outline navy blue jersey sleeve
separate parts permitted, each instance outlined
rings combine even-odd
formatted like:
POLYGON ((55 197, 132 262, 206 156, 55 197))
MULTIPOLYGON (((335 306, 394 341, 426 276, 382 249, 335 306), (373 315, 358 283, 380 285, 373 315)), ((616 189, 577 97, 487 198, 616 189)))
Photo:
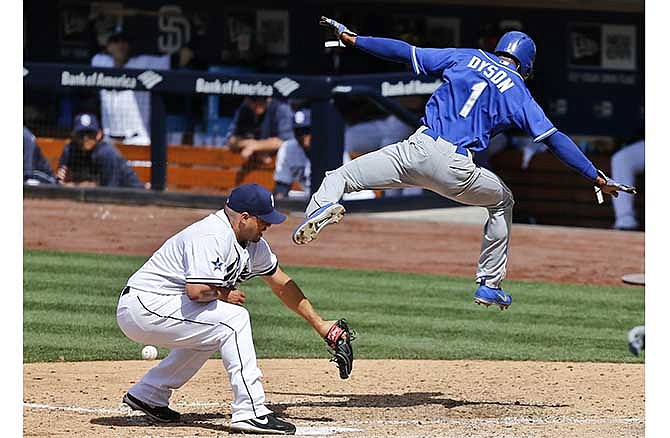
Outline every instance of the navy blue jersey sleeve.
POLYGON ((127 161, 124 157, 120 157, 120 161, 119 165, 121 169, 121 187, 140 188, 144 188, 144 184, 139 178, 134 170, 127 161))
POLYGON ((517 126, 522 129, 531 134, 534 142, 540 142, 557 131, 553 124, 546 116, 544 112, 534 99, 531 98, 521 105, 521 109, 513 115, 513 119, 517 126))
POLYGON ((293 112, 288 104, 285 104, 278 106, 276 117, 277 117, 277 135, 281 140, 286 141, 290 140, 294 138, 293 125, 293 112))
POLYGON ((453 56, 457 49, 451 48, 444 48, 440 49, 432 48, 422 48, 412 46, 411 50, 412 66, 413 69, 416 74, 421 74, 440 77, 442 76, 443 71, 453 65, 453 56))
POLYGON ((100 185, 110 187, 143 187, 143 185, 135 173, 126 160, 115 147, 109 144, 101 143, 96 151, 95 158, 100 170, 100 185))
POLYGON ((227 132, 224 140, 224 144, 228 144, 231 138, 235 135, 235 130, 236 132, 238 122, 240 109, 238 108, 235 112, 228 128, 228 132, 227 132))
POLYGON ((37 144, 34 151, 33 164, 34 170, 42 172, 50 176, 53 176, 52 170, 50 164, 44 156, 41 150, 37 144))
POLYGON ((23 168, 24 178, 32 176, 34 171, 38 171, 52 177, 53 175, 51 167, 49 163, 44 156, 39 146, 36 142, 36 138, 25 126, 23 129, 23 168))

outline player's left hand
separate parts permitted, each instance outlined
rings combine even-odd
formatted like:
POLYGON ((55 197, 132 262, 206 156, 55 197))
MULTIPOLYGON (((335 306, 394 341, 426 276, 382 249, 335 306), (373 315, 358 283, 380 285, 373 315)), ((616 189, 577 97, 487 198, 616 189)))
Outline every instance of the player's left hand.
POLYGON ((596 179, 595 184, 603 193, 608 194, 614 197, 618 197, 619 191, 620 191, 635 195, 637 192, 635 187, 622 184, 610 178, 602 171, 598 169, 598 176, 596 179))
POLYGON ((343 319, 338 319, 329 329, 324 338, 329 347, 333 350, 333 357, 331 361, 336 363, 341 379, 347 379, 352 371, 354 357, 351 343, 355 338, 355 333, 349 329, 347 322, 343 319))

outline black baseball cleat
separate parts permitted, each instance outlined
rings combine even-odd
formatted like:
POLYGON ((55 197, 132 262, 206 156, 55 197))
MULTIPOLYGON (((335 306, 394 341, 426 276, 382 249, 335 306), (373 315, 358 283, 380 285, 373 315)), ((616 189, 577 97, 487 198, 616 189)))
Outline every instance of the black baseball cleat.
POLYGON ((231 433, 267 434, 273 434, 294 435, 296 431, 296 427, 292 424, 277 418, 272 414, 268 414, 264 416, 240 421, 232 422, 230 429, 231 433))
POLYGON ((153 407, 129 394, 127 392, 123 397, 123 402, 134 410, 138 410, 143 412, 151 419, 158 422, 168 423, 173 422, 180 422, 180 413, 177 412, 165 406, 153 407))

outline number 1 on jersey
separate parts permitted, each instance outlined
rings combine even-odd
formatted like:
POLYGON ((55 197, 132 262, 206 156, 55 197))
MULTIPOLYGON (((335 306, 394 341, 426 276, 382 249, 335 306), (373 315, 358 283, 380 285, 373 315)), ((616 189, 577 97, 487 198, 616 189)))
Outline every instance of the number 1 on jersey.
POLYGON ((471 89, 472 91, 468 98, 466 102, 459 113, 460 116, 464 118, 468 116, 477 99, 478 99, 488 85, 486 81, 482 81, 474 84, 471 89))

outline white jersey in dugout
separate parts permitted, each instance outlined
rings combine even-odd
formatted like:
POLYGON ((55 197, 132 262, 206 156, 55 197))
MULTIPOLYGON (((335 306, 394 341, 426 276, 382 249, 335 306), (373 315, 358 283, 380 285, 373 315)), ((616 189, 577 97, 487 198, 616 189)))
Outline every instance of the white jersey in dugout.
POLYGON ((267 242, 262 238, 257 242, 249 242, 244 246, 238 243, 233 230, 225 213, 222 209, 187 227, 166 241, 137 272, 130 277, 127 284, 132 288, 143 291, 168 295, 177 295, 185 293, 185 283, 211 284, 222 287, 233 288, 237 284, 258 275, 270 275, 276 270, 278 263, 267 242))

